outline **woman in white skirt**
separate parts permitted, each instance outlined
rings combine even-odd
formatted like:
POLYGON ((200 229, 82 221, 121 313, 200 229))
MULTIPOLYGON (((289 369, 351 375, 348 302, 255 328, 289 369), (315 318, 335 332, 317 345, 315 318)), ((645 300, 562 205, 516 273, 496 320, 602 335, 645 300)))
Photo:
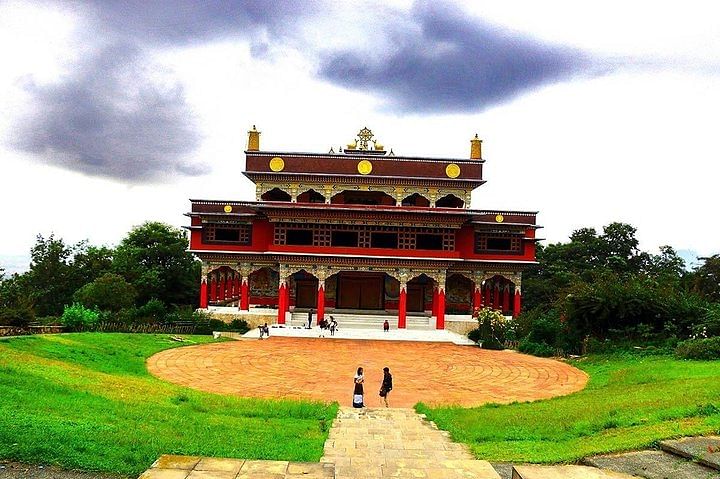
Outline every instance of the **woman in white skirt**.
POLYGON ((364 380, 363 369, 364 368, 360 367, 357 369, 357 373, 354 378, 353 408, 364 408, 364 399, 363 401, 364 391, 363 386, 364 380))

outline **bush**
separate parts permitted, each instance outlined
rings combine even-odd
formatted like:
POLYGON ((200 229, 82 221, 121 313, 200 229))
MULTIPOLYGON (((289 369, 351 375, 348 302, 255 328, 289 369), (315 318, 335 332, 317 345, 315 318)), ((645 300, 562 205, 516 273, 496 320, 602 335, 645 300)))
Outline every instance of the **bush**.
POLYGON ((135 322, 152 323, 157 323, 164 322, 167 314, 167 311, 164 303, 160 300, 154 298, 149 300, 146 304, 136 309, 135 322))
POLYGON ((545 357, 552 357, 554 354, 554 348, 545 343, 541 342, 534 342, 528 339, 524 339, 526 340, 521 341, 518 348, 520 352, 536 356, 545 357))
POLYGON ((504 345, 500 343, 497 339, 491 338, 490 339, 484 340, 482 342, 481 346, 483 349, 494 350, 505 350, 504 345))
POLYGON ((477 343, 477 342, 481 340, 481 330, 478 328, 471 330, 467 335, 470 340, 477 343))
POLYGON ((137 293, 134 287, 130 284, 122 277, 118 275, 110 273, 106 273, 93 281, 83 286, 74 293, 73 297, 74 301, 78 302, 89 308, 97 309, 103 311, 112 311, 116 312, 124 308, 128 308, 134 304, 137 293))
POLYGON ((86 308, 82 305, 78 303, 74 303, 73 305, 65 307, 61 320, 62 325, 70 331, 81 331, 91 329, 96 325, 99 319, 99 313, 90 309, 86 308))
POLYGON ((28 303, 23 302, 12 306, 4 307, 0 307, 0 325, 20 327, 23 328, 27 327, 29 323, 35 321, 35 314, 32 306, 28 303))
POLYGON ((679 343, 675 351, 678 357, 684 359, 709 360, 720 359, 720 336, 701 339, 693 339, 684 341, 679 343))

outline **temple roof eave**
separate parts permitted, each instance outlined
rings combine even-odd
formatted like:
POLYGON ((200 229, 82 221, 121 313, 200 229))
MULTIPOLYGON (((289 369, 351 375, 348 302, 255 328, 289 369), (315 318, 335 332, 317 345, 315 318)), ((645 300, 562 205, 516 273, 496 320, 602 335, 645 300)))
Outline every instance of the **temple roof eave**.
POLYGON ((374 160, 385 159, 396 161, 429 161, 480 164, 485 164, 485 159, 457 158, 433 157, 417 157, 411 156, 387 155, 381 156, 377 154, 365 153, 356 150, 352 154, 336 153, 291 152, 269 151, 245 151, 245 156, 284 156, 312 158, 345 159, 357 160, 359 158, 366 158, 374 160))

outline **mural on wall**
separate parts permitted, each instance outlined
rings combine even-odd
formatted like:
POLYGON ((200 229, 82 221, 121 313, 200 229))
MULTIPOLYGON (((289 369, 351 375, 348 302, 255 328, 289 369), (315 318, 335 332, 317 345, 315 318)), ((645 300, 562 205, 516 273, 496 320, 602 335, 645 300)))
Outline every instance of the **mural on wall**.
POLYGON ((467 278, 456 274, 449 277, 446 284, 446 303, 448 312, 469 312, 471 308, 472 302, 473 282, 467 278))
POLYGON ((400 292, 400 284, 398 280, 388 275, 385 275, 384 282, 385 297, 385 301, 398 301, 400 292))
POLYGON ((249 282, 251 296, 261 298, 274 298, 278 296, 279 273, 269 268, 263 268, 250 275, 249 282))
POLYGON ((336 301, 337 283, 337 274, 334 274, 325 280, 325 297, 326 301, 336 301))

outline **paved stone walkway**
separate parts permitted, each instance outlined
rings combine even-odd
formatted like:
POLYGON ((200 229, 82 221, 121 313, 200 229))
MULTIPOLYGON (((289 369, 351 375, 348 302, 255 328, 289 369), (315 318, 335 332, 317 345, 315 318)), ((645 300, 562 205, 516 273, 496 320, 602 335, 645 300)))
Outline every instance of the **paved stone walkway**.
POLYGON ((335 463, 335 479, 391 478, 432 478, 455 479, 469 478, 484 479, 501 479, 488 461, 475 460, 464 445, 451 442, 446 432, 438 430, 433 424, 423 420, 411 409, 396 409, 368 408, 361 410, 350 408, 341 408, 330 432, 324 448, 324 455, 320 462, 335 463))
POLYGON ((335 340, 272 337, 267 340, 232 341, 172 349, 161 352, 148 359, 147 365, 150 372, 161 379, 204 391, 250 397, 307 399, 325 401, 337 401, 342 405, 350 405, 353 385, 352 378, 358 366, 364 367, 366 378, 366 406, 380 406, 378 392, 382 379, 382 367, 391 368, 395 386, 389 400, 392 407, 411 407, 419 401, 432 405, 451 404, 474 406, 490 402, 501 403, 533 400, 568 394, 584 388, 588 378, 585 373, 563 362, 503 351, 491 351, 473 347, 441 343, 335 340))

